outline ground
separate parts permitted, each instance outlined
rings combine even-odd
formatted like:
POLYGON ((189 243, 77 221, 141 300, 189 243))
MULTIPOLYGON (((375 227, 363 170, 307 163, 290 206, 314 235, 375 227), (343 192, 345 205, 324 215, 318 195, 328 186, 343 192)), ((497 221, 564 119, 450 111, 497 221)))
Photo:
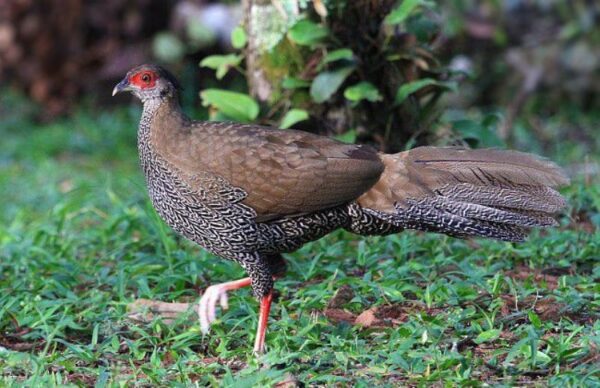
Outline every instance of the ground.
POLYGON ((556 229, 535 232, 525 244, 511 244, 478 239, 465 241, 437 235, 409 232, 384 238, 362 239, 340 231, 286 256, 290 267, 286 277, 276 283, 277 294, 267 337, 268 352, 256 359, 251 352, 257 317, 257 303, 246 289, 231 295, 229 311, 224 312, 209 335, 202 335, 192 306, 208 285, 241 277, 244 272, 235 264, 215 258, 194 245, 178 238, 161 222, 148 203, 135 152, 135 129, 139 108, 108 113, 77 113, 71 118, 45 126, 5 117, 0 130, 0 258, 0 380, 2 385, 52 386, 57 385, 89 386, 220 385, 242 387, 260 385, 452 386, 468 385, 600 386, 600 276, 599 187, 584 177, 575 177, 573 185, 564 191, 572 205, 556 229), (141 299, 178 303, 183 313, 165 316, 135 310, 141 299))

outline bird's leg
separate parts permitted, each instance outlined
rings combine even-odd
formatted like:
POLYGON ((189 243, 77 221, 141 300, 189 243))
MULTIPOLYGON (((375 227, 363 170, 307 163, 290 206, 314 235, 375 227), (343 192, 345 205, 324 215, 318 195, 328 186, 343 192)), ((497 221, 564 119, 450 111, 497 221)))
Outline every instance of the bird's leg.
POLYGON ((266 296, 261 299, 260 303, 259 318, 256 336, 253 350, 255 354, 260 354, 264 352, 265 346, 265 338, 269 315, 272 302, 273 293, 271 290, 266 296))
MULTIPOLYGON (((207 288, 200 300, 198 307, 198 312, 201 330, 205 334, 209 333, 210 326, 216 318, 216 305, 218 300, 222 309, 228 309, 228 301, 227 292, 251 285, 251 278, 249 277, 229 282, 213 285, 207 288)), ((255 353, 264 353, 265 337, 272 300, 272 289, 268 294, 260 299, 260 305, 258 325, 254 348, 255 353)))
POLYGON ((276 254, 272 255, 261 255, 256 254, 241 257, 238 261, 250 276, 246 278, 241 279, 208 287, 201 298, 198 308, 201 329, 204 334, 209 331, 210 325, 216 318, 216 306, 218 302, 223 309, 227 309, 228 305, 227 292, 233 290, 248 286, 252 286, 253 292, 259 301, 260 305, 258 325, 254 348, 254 353, 260 353, 264 352, 265 344, 265 336, 268 323, 268 319, 273 297, 273 284, 275 279, 285 271, 285 263, 280 255, 276 254))

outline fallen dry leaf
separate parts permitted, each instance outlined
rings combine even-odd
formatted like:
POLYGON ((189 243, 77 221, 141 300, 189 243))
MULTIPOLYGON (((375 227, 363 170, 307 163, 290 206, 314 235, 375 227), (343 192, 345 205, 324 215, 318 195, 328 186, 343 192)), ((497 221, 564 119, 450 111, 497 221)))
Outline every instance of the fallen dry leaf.
POLYGON ((356 316, 350 312, 346 311, 346 310, 334 308, 332 309, 326 308, 323 314, 331 321, 336 323, 340 323, 344 322, 352 324, 355 322, 356 316))
POLYGON ((158 316, 162 318, 164 322, 168 324, 173 322, 178 316, 186 312, 191 308, 196 306, 195 304, 185 303, 173 303, 143 299, 138 299, 127 306, 128 316, 129 319, 140 322, 150 322, 158 316))
POLYGON ((382 323, 381 322, 375 315, 377 308, 372 308, 362 312, 355 320, 355 324, 358 325, 369 328, 369 327, 378 326, 382 323))

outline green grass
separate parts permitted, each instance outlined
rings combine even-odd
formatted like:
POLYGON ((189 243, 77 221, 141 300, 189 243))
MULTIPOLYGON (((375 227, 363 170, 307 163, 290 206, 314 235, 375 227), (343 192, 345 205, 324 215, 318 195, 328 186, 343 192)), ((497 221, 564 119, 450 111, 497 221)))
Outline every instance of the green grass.
POLYGON ((72 118, 46 125, 34 125, 18 114, 5 116, 0 127, 0 329, 0 385, 17 386, 87 385, 106 386, 157 385, 221 385, 242 387, 276 383, 293 378, 307 385, 436 385, 441 386, 476 385, 600 386, 600 275, 599 186, 579 180, 565 190, 575 216, 562 218, 560 228, 535 233, 526 244, 510 244, 483 240, 463 241, 436 235, 408 232, 390 237, 361 239, 346 233, 337 232, 288 256, 289 274, 276 285, 278 293, 267 336, 268 352, 258 360, 250 353, 257 319, 257 304, 246 289, 231 295, 231 305, 208 336, 202 336, 193 310, 166 325, 160 318, 140 323, 128 318, 127 305, 138 298, 194 303, 206 285, 242 277, 244 272, 235 264, 215 258, 189 242, 177 238, 156 216, 147 200, 135 149, 135 130, 139 108, 108 113, 76 113, 72 118), (352 319, 375 305, 384 327, 359 327, 352 319), (349 297, 327 308, 334 295, 342 287, 349 297))

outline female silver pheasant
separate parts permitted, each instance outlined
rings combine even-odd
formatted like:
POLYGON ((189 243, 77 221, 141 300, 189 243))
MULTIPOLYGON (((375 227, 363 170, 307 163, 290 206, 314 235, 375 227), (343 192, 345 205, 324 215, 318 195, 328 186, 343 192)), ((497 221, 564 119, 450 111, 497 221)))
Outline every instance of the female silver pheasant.
POLYGON ((259 324, 254 346, 254 352, 264 352, 266 330, 275 278, 286 269, 281 253, 290 252, 339 228, 361 235, 383 235, 413 229, 441 233, 460 238, 478 236, 508 241, 523 241, 531 227, 546 227, 556 225, 553 215, 565 207, 565 201, 554 188, 569 183, 562 171, 551 162, 532 155, 513 151, 423 147, 395 154, 384 154, 364 145, 345 144, 332 139, 300 131, 226 122, 192 121, 182 112, 178 99, 178 83, 170 73, 157 65, 142 65, 131 70, 112 92, 130 91, 143 102, 143 112, 138 131, 139 156, 152 203, 165 222, 177 232, 217 255, 238 262, 250 277, 208 287, 201 299, 199 309, 201 328, 206 333, 216 316, 216 304, 227 309, 227 292, 249 285, 260 302, 259 324))

